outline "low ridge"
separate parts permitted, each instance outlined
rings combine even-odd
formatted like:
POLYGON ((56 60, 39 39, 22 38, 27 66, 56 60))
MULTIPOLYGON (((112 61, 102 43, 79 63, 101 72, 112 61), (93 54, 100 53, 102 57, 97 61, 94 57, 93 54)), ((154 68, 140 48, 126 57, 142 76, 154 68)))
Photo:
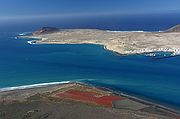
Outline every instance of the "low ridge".
POLYGON ((167 30, 167 32, 180 32, 180 25, 175 25, 177 26, 174 26, 167 30))

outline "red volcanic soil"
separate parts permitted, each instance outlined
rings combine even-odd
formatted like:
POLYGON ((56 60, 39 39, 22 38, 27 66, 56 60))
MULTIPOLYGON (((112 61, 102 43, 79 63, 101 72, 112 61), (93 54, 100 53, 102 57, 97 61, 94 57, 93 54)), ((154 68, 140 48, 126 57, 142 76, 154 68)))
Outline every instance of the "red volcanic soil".
POLYGON ((75 90, 68 90, 68 91, 55 95, 61 98, 65 98, 79 101, 84 102, 90 103, 94 103, 110 107, 112 106, 112 101, 119 100, 124 100, 125 98, 117 96, 106 96, 108 95, 104 96, 103 95, 93 92, 87 92, 75 90))
POLYGON ((96 100, 96 103, 106 106, 112 106, 112 102, 118 100, 122 100, 126 99, 118 96, 103 96, 99 98, 96 100))

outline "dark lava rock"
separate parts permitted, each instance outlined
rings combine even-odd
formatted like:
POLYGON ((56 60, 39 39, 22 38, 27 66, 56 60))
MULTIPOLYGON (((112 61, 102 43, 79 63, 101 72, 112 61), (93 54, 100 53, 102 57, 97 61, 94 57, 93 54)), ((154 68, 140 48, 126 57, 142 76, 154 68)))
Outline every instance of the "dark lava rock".
POLYGON ((43 27, 37 31, 33 32, 33 35, 37 35, 46 34, 57 32, 59 31, 59 29, 54 27, 43 27))

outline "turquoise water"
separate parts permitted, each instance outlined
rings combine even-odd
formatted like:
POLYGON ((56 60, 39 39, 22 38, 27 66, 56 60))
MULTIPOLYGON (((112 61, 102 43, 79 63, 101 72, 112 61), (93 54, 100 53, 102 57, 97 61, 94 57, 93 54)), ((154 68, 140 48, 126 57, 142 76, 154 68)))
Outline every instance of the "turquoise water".
POLYGON ((54 83, 65 81, 78 81, 100 86, 104 86, 127 94, 158 103, 159 104, 180 110, 180 56, 167 58, 162 58, 164 53, 157 53, 161 55, 155 58, 142 55, 137 55, 121 56, 105 50, 104 51, 103 46, 95 45, 30 45, 26 43, 28 39, 17 39, 15 38, 19 33, 33 31, 41 27, 48 26, 54 26, 60 28, 91 28, 107 30, 137 31, 154 31, 165 30, 172 26, 180 23, 180 15, 178 14, 168 13, 170 14, 158 14, 136 15, 122 15, 98 16, 94 17, 90 16, 84 17, 52 18, 46 19, 26 19, 0 22, 0 91, 1 91, 8 87, 13 87, 46 83, 54 83))
POLYGON ((26 43, 28 39, 15 39, 15 36, 19 34, 14 32, 12 33, 0 33, 0 88, 11 87, 18 86, 52 82, 71 81, 78 81, 100 86, 103 86, 135 96, 165 105, 170 107, 179 109, 180 105, 180 61, 180 57, 162 58, 160 59, 151 57, 147 57, 144 55, 137 55, 121 56, 113 53, 109 51, 104 50, 103 46, 95 45, 31 45, 26 43))

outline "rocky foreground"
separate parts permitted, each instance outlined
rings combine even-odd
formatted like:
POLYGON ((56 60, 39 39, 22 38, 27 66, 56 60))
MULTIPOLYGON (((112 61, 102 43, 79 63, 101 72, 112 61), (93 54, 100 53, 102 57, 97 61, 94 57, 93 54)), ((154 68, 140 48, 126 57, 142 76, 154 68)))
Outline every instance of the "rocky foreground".
POLYGON ((30 43, 51 44, 95 44, 104 45, 106 49, 116 52, 120 54, 125 54, 123 55, 132 54, 148 53, 153 52, 172 52, 174 56, 175 55, 179 55, 180 53, 180 25, 171 28, 163 32, 130 32, 112 31, 108 31, 92 29, 60 29, 62 30, 55 28, 45 27, 33 33, 33 35, 29 36, 24 36, 22 37, 29 38, 35 38, 40 40, 35 40, 28 42, 30 43))
POLYGON ((158 107, 158 106, 145 103, 120 95, 118 95, 111 91, 100 88, 88 86, 83 84, 75 83, 71 83, 67 84, 59 85, 54 85, 45 87, 19 90, 0 92, 0 119, 178 119, 179 115, 171 111, 158 107))

